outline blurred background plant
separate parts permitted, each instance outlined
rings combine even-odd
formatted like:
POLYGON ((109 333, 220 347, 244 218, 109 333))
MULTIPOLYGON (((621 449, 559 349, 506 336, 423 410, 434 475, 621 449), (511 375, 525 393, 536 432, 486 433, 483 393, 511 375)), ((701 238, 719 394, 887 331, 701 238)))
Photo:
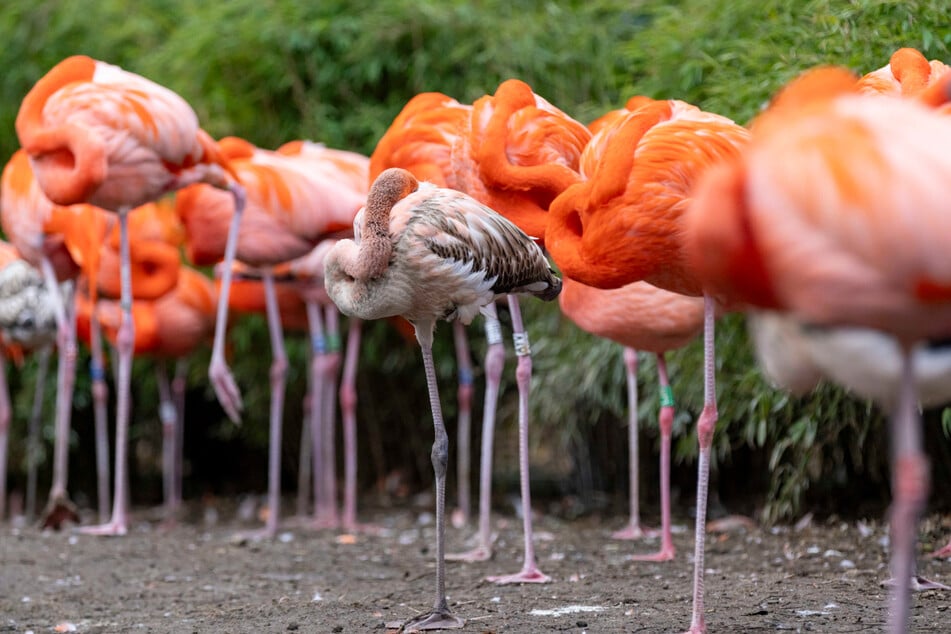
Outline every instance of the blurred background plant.
MULTIPOLYGON (((195 107, 204 126, 215 136, 236 134, 267 148, 301 137, 368 154, 405 102, 421 91, 439 91, 469 104, 510 76, 525 80, 539 94, 584 123, 621 104, 633 94, 682 99, 746 124, 782 84, 804 69, 819 64, 847 65, 860 74, 885 65, 896 47, 915 46, 928 57, 951 61, 951 10, 943 0, 842 2, 585 0, 571 2, 402 0, 298 2, 287 0, 196 3, 177 0, 75 2, 8 0, 0 17, 0 95, 0 156, 9 157, 18 146, 12 125, 22 97, 42 74, 66 55, 84 53, 140 73, 179 92, 195 107)), ((879 513, 888 498, 883 418, 876 409, 827 384, 803 399, 771 389, 754 365, 742 316, 730 315, 717 324, 720 424, 716 438, 715 486, 724 505, 771 522, 792 520, 807 510, 841 514, 879 513)), ((619 510, 626 499, 626 408, 620 348, 579 331, 552 305, 531 304, 527 309, 534 350, 533 417, 533 475, 540 505, 566 515, 619 510)), ((241 318, 231 332, 230 355, 246 400, 246 422, 238 428, 227 422, 206 383, 207 352, 191 361, 187 422, 188 497, 264 489, 268 344, 262 318, 241 318)), ((377 487, 396 472, 414 489, 429 486, 431 427, 417 349, 386 323, 367 325, 359 382, 360 474, 364 490, 377 487)), ((674 481, 683 513, 691 505, 696 444, 692 425, 702 400, 699 342, 669 356, 677 405, 674 481)), ((136 362, 133 442, 136 503, 158 500, 161 432, 150 362, 136 362)), ((93 489, 92 419, 88 377, 81 371, 75 395, 71 483, 77 497, 93 489)), ((291 337, 284 452, 288 487, 295 481, 307 349, 304 337, 291 337)), ((516 487, 514 386, 510 359, 501 399, 496 489, 502 497, 516 487)), ((644 482, 655 482, 657 393, 653 360, 644 354, 639 372, 644 482)), ((22 489, 25 454, 23 443, 35 370, 31 361, 10 376, 15 405, 11 484, 22 489)), ((936 482, 948 479, 951 468, 948 434, 951 414, 948 410, 926 413, 936 482)), ((453 421, 455 372, 448 328, 442 327, 436 341, 447 420, 453 421)), ((485 350, 478 321, 472 336, 477 367, 485 350)), ((475 420, 481 420, 481 394, 477 392, 475 420)), ((655 487, 644 485, 650 502, 655 487)))

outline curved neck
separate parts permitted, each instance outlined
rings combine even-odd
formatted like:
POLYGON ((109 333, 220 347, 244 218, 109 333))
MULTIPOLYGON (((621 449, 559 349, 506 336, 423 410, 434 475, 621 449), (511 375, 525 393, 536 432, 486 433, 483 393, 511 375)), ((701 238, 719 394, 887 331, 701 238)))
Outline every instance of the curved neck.
POLYGON ((371 279, 381 277, 386 270, 392 254, 393 246, 389 229, 391 211, 396 203, 417 187, 417 180, 405 170, 386 170, 371 186, 366 203, 361 230, 361 238, 357 259, 346 273, 357 279, 371 279))

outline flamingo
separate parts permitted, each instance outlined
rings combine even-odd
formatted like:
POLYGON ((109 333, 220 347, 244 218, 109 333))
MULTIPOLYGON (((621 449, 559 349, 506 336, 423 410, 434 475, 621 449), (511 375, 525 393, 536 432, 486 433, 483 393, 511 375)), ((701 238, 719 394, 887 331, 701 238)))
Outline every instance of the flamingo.
MULTIPOLYGON (((339 392, 344 432, 344 490, 342 514, 337 515, 335 486, 329 488, 326 481, 336 479, 334 464, 327 458, 334 454, 334 444, 327 428, 333 426, 335 413, 332 402, 326 396, 335 388, 340 361, 340 337, 338 328, 331 318, 327 320, 330 329, 324 329, 324 313, 330 317, 336 309, 324 290, 323 260, 337 240, 329 239, 322 241, 308 254, 274 268, 282 324, 297 330, 308 330, 311 338, 311 362, 308 393, 305 411, 309 411, 309 425, 302 426, 301 478, 299 482, 298 516, 305 514, 307 484, 303 477, 311 473, 305 464, 313 457, 313 484, 315 499, 313 525, 319 528, 339 526, 346 531, 373 530, 357 522, 356 511, 357 475, 356 434, 356 374, 362 323, 356 319, 351 320, 343 362, 343 375, 339 392)), ((244 265, 236 265, 234 281, 239 284, 232 296, 231 307, 243 312, 265 312, 266 308, 260 272, 244 265)))
POLYGON ((450 612, 445 592, 444 538, 445 524, 444 502, 448 438, 443 423, 431 347, 436 320, 460 320, 466 323, 497 297, 514 293, 529 293, 549 302, 557 297, 561 287, 540 247, 514 225, 495 212, 460 192, 419 181, 408 171, 393 167, 380 174, 371 186, 363 212, 354 221, 355 240, 342 240, 328 253, 325 264, 326 291, 343 313, 366 320, 401 315, 413 324, 422 351, 435 430, 432 458, 436 480, 436 594, 433 610, 402 626, 407 630, 460 628, 465 622, 450 612))
POLYGON ((867 73, 858 80, 859 91, 867 94, 916 96, 939 81, 951 68, 946 64, 938 60, 928 61, 920 51, 906 47, 895 51, 890 58, 889 63, 881 68, 867 73))
POLYGON ((40 187, 51 201, 62 206, 85 202, 116 213, 119 219, 123 318, 117 337, 119 364, 117 388, 115 487, 112 518, 105 524, 82 529, 88 534, 119 535, 127 533, 128 517, 123 514, 126 491, 131 368, 134 327, 131 314, 132 293, 129 272, 128 215, 132 209, 192 183, 205 182, 233 193, 235 233, 243 207, 244 193, 210 136, 199 127, 197 117, 185 100, 172 91, 138 75, 85 56, 72 56, 60 62, 38 81, 22 101, 15 124, 20 143, 28 155, 40 187))
POLYGON ((583 330, 619 343, 623 346, 629 396, 630 476, 631 517, 627 527, 614 536, 624 539, 636 538, 642 534, 638 516, 637 439, 637 403, 636 350, 643 350, 655 353, 661 390, 659 424, 661 435, 660 473, 661 477, 661 544, 658 552, 646 555, 634 555, 634 560, 667 561, 676 555, 671 533, 670 510, 670 450, 674 411, 673 393, 669 385, 665 357, 666 352, 686 345, 698 335, 703 325, 703 301, 699 298, 667 292, 643 282, 637 282, 612 290, 595 289, 565 276, 559 301, 562 311, 583 330))
MULTIPOLYGON (((456 173, 457 166, 462 170, 466 159, 464 138, 473 107, 441 93, 429 92, 418 94, 408 101, 378 142, 370 158, 370 179, 374 178, 389 167, 399 167, 408 170, 418 178, 445 187, 459 189, 456 173)), ((453 323, 453 341, 458 365, 457 476, 457 508, 453 515, 453 524, 461 526, 468 523, 470 511, 469 491, 470 473, 471 405, 473 386, 471 353, 463 324, 457 321, 453 323)), ((483 417, 483 464, 488 463, 482 470, 483 485, 481 491, 491 491, 484 481, 491 476, 491 454, 496 402, 504 357, 497 317, 486 313, 487 334, 490 338, 485 360, 486 374, 486 392, 483 417), (498 341, 491 341, 491 333, 498 332, 498 341)), ((484 536, 480 560, 489 557, 489 497, 480 493, 480 536, 484 536)))
POLYGON ((238 233, 223 240, 224 229, 232 220, 232 208, 224 192, 205 184, 197 184, 182 190, 176 195, 176 208, 186 227, 186 252, 195 265, 212 265, 223 258, 219 308, 213 354, 219 360, 227 389, 218 393, 221 404, 232 420, 239 420, 241 408, 240 394, 224 361, 223 351, 233 259, 260 269, 264 285, 273 358, 270 372, 271 396, 268 484, 268 513, 263 535, 276 535, 279 517, 281 428, 287 365, 272 267, 306 255, 322 240, 351 231, 353 219, 366 197, 368 158, 355 153, 315 145, 299 152, 262 150, 235 136, 220 140, 221 147, 247 191, 248 205, 238 233))
MULTIPOLYGON (((95 206, 85 204, 66 206, 56 205, 44 194, 36 180, 28 154, 22 149, 14 153, 4 168, 0 185, 0 221, 4 232, 25 260, 41 271, 57 321, 56 347, 58 352, 58 360, 54 434, 53 476, 47 505, 42 514, 42 527, 58 529, 66 519, 78 523, 79 517, 68 496, 68 439, 77 350, 72 315, 74 311, 73 296, 68 299, 61 292, 60 282, 75 279, 82 273, 91 280, 97 279, 99 246, 106 232, 105 214, 95 206)), ((103 489, 108 489, 107 453, 100 440, 106 429, 97 424, 97 472, 100 508, 104 501, 103 489)))
MULTIPOLYGON (((24 260, 12 244, 0 240, 0 522, 6 515, 6 484, 9 428, 12 416, 11 402, 5 372, 5 358, 13 358, 17 363, 22 363, 24 353, 35 351, 41 354, 35 388, 33 412, 31 416, 28 435, 29 470, 26 515, 32 517, 35 501, 35 462, 33 456, 38 438, 39 411, 37 403, 41 403, 45 380, 47 352, 55 340, 57 329, 56 318, 52 300, 40 272, 24 260)), ((69 287, 57 290, 65 297, 71 292, 69 287)))
MULTIPOLYGON (((578 159, 591 134, 588 129, 533 92, 527 83, 513 79, 501 83, 494 94, 477 99, 469 109, 440 93, 425 93, 409 103, 373 153, 387 155, 387 137, 394 129, 397 135, 390 145, 396 145, 398 139, 417 140, 416 145, 408 145, 403 159, 410 165, 401 165, 421 174, 437 173, 437 182, 464 192, 497 211, 543 245, 549 203, 567 186, 579 180, 578 159), (429 112, 415 113, 411 107, 419 99, 419 107, 431 105, 429 112), (447 113, 443 120, 438 114, 440 108, 447 113), (416 130, 415 119, 423 121, 416 130)), ((519 395, 519 465, 523 515, 524 559, 519 573, 487 577, 494 583, 545 583, 551 579, 539 570, 534 553, 528 462, 528 399, 531 375, 531 347, 516 297, 507 298, 513 325, 513 340, 517 358, 516 379, 519 395)), ((501 330, 492 308, 486 311, 486 332, 489 345, 486 355, 486 405, 484 417, 478 543, 474 550, 451 558, 469 561, 485 560, 491 555, 489 527, 490 472, 495 403, 502 366, 501 330)), ((391 162, 401 160, 398 153, 391 162)))
POLYGON ((692 615, 690 633, 705 632, 703 589, 705 523, 712 439, 717 417, 715 392, 714 327, 717 305, 687 261, 682 236, 685 210, 689 205, 695 183, 710 165, 737 154, 750 134, 731 120, 677 100, 640 100, 635 109, 611 121, 594 136, 581 159, 588 179, 567 189, 551 204, 546 244, 560 271, 567 277, 598 288, 616 288, 641 280, 668 291, 704 298, 704 406, 697 422, 699 448, 692 615))
POLYGON ((888 632, 906 632, 910 599, 907 585, 914 572, 915 526, 928 496, 929 480, 915 393, 913 352, 921 341, 949 336, 951 272, 947 257, 950 225, 941 189, 951 176, 951 163, 943 150, 951 141, 951 120, 932 109, 941 99, 951 100, 951 75, 919 95, 926 103, 907 98, 859 94, 854 74, 839 68, 820 68, 797 78, 774 98, 770 108, 753 123, 753 142, 742 156, 707 175, 691 210, 688 230, 689 250, 708 287, 739 305, 786 311, 799 320, 822 326, 853 326, 877 330, 896 340, 902 357, 901 378, 890 425, 893 502, 891 512, 891 576, 895 581, 890 593, 888 632))

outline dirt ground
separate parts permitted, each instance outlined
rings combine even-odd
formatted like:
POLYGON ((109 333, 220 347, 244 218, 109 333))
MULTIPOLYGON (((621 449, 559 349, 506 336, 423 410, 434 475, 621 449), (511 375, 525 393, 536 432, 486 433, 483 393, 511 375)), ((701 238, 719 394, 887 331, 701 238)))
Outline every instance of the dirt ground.
MULTIPOLYGON (((223 507, 205 510, 170 530, 140 520, 125 538, 102 538, 3 525, 0 548, 0 632, 216 632, 386 632, 385 624, 411 617, 431 606, 434 580, 432 515, 424 508, 364 511, 361 518, 383 528, 379 535, 348 538, 333 532, 286 528, 273 541, 237 538, 238 532, 253 526, 223 507)), ((453 611, 468 620, 464 632, 484 633, 587 632, 681 632, 689 625, 692 546, 692 525, 680 517, 675 535, 678 557, 669 563, 632 563, 627 554, 647 551, 655 544, 613 541, 609 533, 624 524, 624 518, 566 520, 538 517, 537 551, 541 569, 554 578, 550 584, 498 587, 482 580, 486 575, 518 571, 522 560, 521 522, 513 516, 494 516, 498 533, 493 561, 476 564, 448 563, 447 586, 453 611)), ((878 523, 834 522, 800 528, 738 529, 711 535, 707 556, 708 626, 711 632, 853 632, 882 631, 885 614, 885 529, 878 523)), ((951 593, 927 591, 913 597, 913 629, 918 632, 947 632, 951 627, 951 593)), ((935 517, 923 523, 921 549, 942 546, 950 529, 935 517)), ((951 561, 921 560, 922 574, 951 584, 951 561)), ((448 551, 462 550, 473 530, 448 528, 448 551)))

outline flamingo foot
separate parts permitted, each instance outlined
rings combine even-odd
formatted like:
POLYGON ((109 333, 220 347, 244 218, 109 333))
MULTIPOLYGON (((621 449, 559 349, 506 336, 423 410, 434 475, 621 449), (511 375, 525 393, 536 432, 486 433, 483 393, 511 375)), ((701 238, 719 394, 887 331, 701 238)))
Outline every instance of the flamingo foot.
POLYGON ((386 624, 387 630, 394 630, 397 632, 408 634, 414 632, 433 630, 452 629, 464 628, 465 620, 455 616, 447 610, 433 610, 431 612, 418 616, 403 624, 397 623, 390 623, 386 624))
POLYGON ((927 555, 930 558, 939 559, 943 559, 951 557, 951 541, 948 544, 941 548, 927 555))
POLYGON ((676 550, 672 544, 660 547, 662 548, 658 551, 653 553, 639 554, 632 554, 629 558, 633 561, 656 562, 663 562, 672 560, 675 558, 676 550))
POLYGON ((466 563, 471 563, 487 561, 491 559, 493 553, 490 547, 486 546, 479 546, 469 551, 461 553, 452 553, 444 555, 447 561, 458 561, 466 563))
POLYGON ((77 528, 76 531, 81 534, 96 536, 125 536, 128 531, 127 522, 124 518, 117 520, 113 520, 105 524, 81 527, 77 528))
MULTIPOLYGON (((911 591, 919 592, 933 590, 937 590, 946 591, 951 590, 951 586, 925 578, 919 575, 915 575, 910 578, 909 587, 911 591)), ((884 587, 891 587, 895 585, 895 580, 890 578, 880 584, 884 587)))
POLYGON ((79 524, 80 520, 76 506, 66 496, 58 496, 51 499, 46 508, 43 512, 40 526, 42 530, 51 529, 57 531, 62 529, 67 522, 74 524, 79 524))
POLYGON ((538 583, 550 583, 552 578, 539 571, 536 567, 532 567, 515 574, 494 576, 485 577, 487 581, 500 585, 509 584, 538 583))
POLYGON ((223 362, 213 360, 209 368, 209 377, 219 402, 230 419, 236 424, 240 423, 243 404, 240 391, 230 370, 223 362))
POLYGON ((638 524, 628 524, 627 526, 611 534, 611 538, 617 540, 637 540, 656 537, 661 534, 658 530, 645 527, 638 524))

